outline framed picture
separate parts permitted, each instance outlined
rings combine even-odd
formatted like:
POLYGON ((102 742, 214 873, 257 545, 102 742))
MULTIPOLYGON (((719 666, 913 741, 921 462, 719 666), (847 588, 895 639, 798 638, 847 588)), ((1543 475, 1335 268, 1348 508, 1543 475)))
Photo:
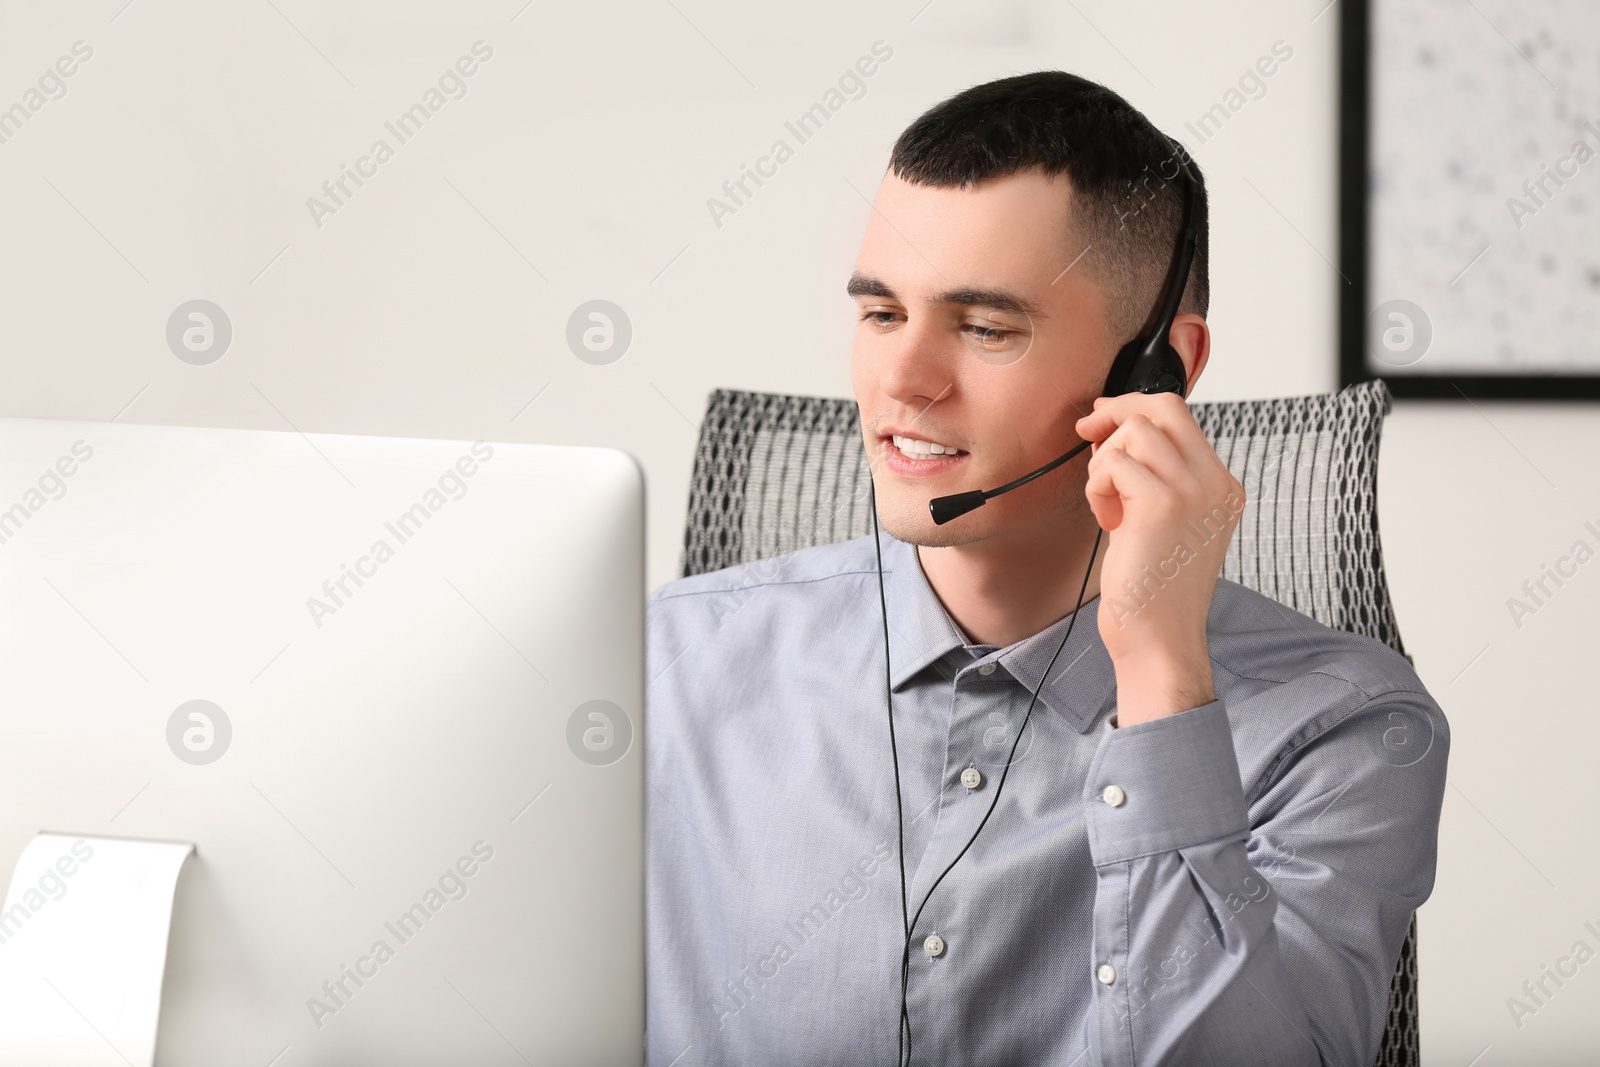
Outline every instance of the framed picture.
POLYGON ((1341 4, 1340 257, 1344 276, 1340 312, 1341 385, 1381 376, 1398 397, 1565 399, 1600 399, 1600 4, 1590 0, 1346 0, 1341 4))

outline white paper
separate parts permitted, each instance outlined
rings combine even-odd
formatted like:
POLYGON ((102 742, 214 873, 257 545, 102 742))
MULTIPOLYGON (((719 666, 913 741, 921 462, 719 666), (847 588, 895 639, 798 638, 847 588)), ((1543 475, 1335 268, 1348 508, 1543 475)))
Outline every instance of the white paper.
POLYGON ((152 1067, 162 984, 177 876, 184 862, 194 850, 193 844, 42 833, 24 848, 10 881, 0 919, 0 1067, 152 1067))

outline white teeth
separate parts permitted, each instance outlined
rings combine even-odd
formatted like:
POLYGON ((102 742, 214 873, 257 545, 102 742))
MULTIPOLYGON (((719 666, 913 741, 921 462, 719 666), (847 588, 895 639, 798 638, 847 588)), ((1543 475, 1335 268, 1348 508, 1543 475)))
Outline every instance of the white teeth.
POLYGON ((963 454, 961 450, 953 446, 944 445, 936 442, 930 442, 900 435, 892 435, 892 439, 896 447, 905 454, 912 457, 923 458, 939 455, 950 455, 963 454))

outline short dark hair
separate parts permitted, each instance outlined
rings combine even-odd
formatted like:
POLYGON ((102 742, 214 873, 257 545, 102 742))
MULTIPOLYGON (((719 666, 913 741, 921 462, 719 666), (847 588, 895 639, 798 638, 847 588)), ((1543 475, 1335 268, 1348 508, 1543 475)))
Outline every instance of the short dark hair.
MULTIPOLYGON (((923 113, 897 138, 888 169, 904 181, 930 186, 966 186, 1036 168, 1051 177, 1064 174, 1070 185, 1070 225, 1078 246, 1088 248, 1081 263, 1108 296, 1108 319, 1119 345, 1139 334, 1154 319, 1156 301, 1169 273, 1178 236, 1185 193, 1171 142, 1122 96, 1100 84, 1063 71, 1041 71, 988 82, 960 92, 923 113)), ((1196 250, 1180 311, 1205 316, 1209 305, 1207 202, 1201 168, 1184 152, 1199 186, 1196 250)))

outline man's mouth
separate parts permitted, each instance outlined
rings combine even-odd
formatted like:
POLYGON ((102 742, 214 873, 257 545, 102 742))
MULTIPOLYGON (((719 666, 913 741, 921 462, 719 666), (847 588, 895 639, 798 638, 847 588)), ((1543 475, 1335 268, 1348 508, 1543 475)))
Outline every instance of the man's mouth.
POLYGON ((908 458, 922 460, 935 459, 968 454, 955 446, 899 434, 892 434, 889 438, 898 451, 908 458))

